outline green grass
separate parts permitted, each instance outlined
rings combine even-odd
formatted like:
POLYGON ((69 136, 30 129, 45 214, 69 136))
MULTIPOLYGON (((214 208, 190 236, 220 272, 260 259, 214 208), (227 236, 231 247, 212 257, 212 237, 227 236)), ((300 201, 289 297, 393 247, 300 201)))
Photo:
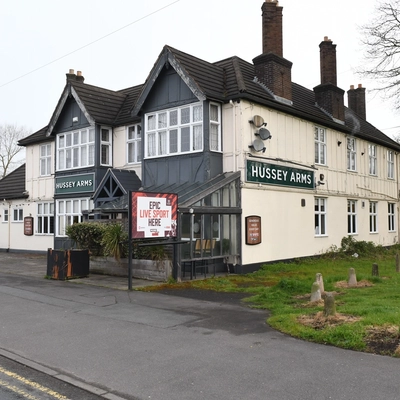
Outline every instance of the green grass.
POLYGON ((383 328, 390 326, 399 326, 400 322, 399 296, 400 292, 400 273, 396 273, 396 252, 400 252, 400 247, 396 246, 389 250, 379 248, 375 255, 369 251, 368 256, 355 258, 342 253, 323 257, 296 261, 292 263, 280 263, 264 265, 259 271, 245 275, 234 275, 187 282, 167 286, 172 287, 190 287, 201 289, 229 292, 243 292, 249 295, 245 300, 251 307, 269 310, 271 315, 267 322, 274 328, 291 336, 314 342, 332 345, 343 348, 395 356, 395 348, 400 344, 400 334, 394 334, 393 343, 390 349, 382 348, 382 343, 386 343, 390 336, 383 328), (312 318, 319 312, 323 311, 323 304, 311 305, 307 296, 315 279, 316 273, 322 273, 326 292, 335 292, 336 314, 345 317, 351 316, 360 318, 355 322, 345 322, 339 325, 327 325, 317 328, 303 325, 297 318, 304 315, 312 318), (358 283, 364 279, 374 286, 352 288, 335 286, 341 281, 347 282, 349 268, 355 268, 358 283), (368 336, 368 332, 371 327, 379 327, 383 329, 378 340, 373 343, 368 336), (372 263, 377 263, 379 267, 379 277, 372 276, 372 263))

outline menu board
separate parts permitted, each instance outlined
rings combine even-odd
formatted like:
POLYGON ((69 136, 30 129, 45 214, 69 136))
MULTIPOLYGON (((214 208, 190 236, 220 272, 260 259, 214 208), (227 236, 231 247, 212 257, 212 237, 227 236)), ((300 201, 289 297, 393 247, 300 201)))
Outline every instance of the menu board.
POLYGON ((261 217, 259 216, 249 216, 245 218, 246 224, 246 244, 250 245, 254 245, 262 243, 261 242, 261 217))

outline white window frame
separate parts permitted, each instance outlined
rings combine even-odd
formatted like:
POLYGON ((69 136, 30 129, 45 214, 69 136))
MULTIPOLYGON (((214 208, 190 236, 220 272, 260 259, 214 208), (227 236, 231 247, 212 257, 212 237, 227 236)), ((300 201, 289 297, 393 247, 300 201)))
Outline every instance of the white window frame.
POLYGON ((3 224, 5 222, 9 222, 9 209, 7 208, 8 209, 3 209, 3 222, 2 220, 3 224))
POLYGON ((326 165, 327 143, 326 129, 321 127, 316 126, 315 129, 315 136, 314 134, 315 142, 315 155, 314 160, 316 164, 325 165, 326 165))
POLYGON ((24 218, 23 213, 23 209, 21 208, 16 208, 12 210, 14 211, 13 212, 12 217, 13 217, 12 222, 19 222, 17 223, 23 222, 24 218))
POLYGON ((126 127, 127 148, 126 146, 127 152, 127 163, 130 164, 140 163, 142 160, 142 151, 141 147, 142 139, 141 124, 137 124, 126 127))
POLYGON ((327 236, 327 199, 325 198, 315 198, 315 236, 327 236))
POLYGON ((41 202, 37 203, 37 207, 36 230, 36 235, 54 235, 54 202, 41 202))
POLYGON ((356 144, 356 139, 351 137, 352 138, 348 137, 347 139, 346 137, 347 151, 347 170, 352 171, 357 171, 357 165, 356 144))
POLYGON ((390 150, 388 150, 387 153, 387 178, 390 179, 394 179, 394 151, 390 150))
POLYGON ((388 203, 388 231, 391 232, 395 232, 395 203, 388 203))
POLYGON ((84 129, 71 131, 60 134, 58 134, 56 138, 57 156, 57 171, 71 170, 85 167, 94 166, 95 162, 95 127, 90 127, 84 129))
POLYGON ((377 226, 378 214, 377 212, 378 208, 378 203, 376 202, 370 201, 369 204, 369 232, 372 233, 378 233, 378 224, 377 226))
POLYGON ((45 145, 41 145, 39 150, 40 152, 39 163, 40 161, 39 169, 40 167, 40 176, 50 176, 51 174, 51 144, 43 144, 45 145))
POLYGON ((369 144, 368 146, 369 160, 369 174, 375 176, 377 175, 377 146, 373 144, 369 144))
POLYGON ((161 110, 161 111, 145 114, 145 130, 144 139, 145 141, 143 158, 145 159, 177 155, 203 151, 203 137, 204 133, 203 120, 203 103, 199 102, 175 108, 161 110))
POLYGON ((75 223, 83 222, 82 210, 88 210, 93 208, 93 201, 88 198, 69 198, 60 200, 62 199, 56 201, 56 220, 55 235, 58 237, 66 237, 65 231, 67 227, 75 223))
POLYGON ((102 126, 100 128, 100 165, 105 166, 112 166, 112 130, 110 127, 102 126), (104 140, 103 134, 107 134, 106 133, 108 134, 108 138, 104 140), (103 161, 103 156, 107 158, 103 161))
POLYGON ((355 200, 347 200, 347 231, 348 235, 352 235, 357 234, 357 201, 355 200))
POLYGON ((210 151, 220 152, 222 151, 221 136, 221 108, 219 104, 215 103, 210 103, 209 112, 210 128, 209 132, 210 138, 209 142, 210 146, 210 151), (212 112, 213 108, 216 112, 212 112), (215 114, 216 118, 212 118, 215 114))

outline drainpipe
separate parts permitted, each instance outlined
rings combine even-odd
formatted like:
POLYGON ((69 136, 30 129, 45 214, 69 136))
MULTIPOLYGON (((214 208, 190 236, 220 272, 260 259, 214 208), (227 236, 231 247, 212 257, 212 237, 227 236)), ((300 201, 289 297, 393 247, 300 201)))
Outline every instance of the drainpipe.
POLYGON ((11 251, 10 250, 11 238, 10 234, 11 236, 11 202, 8 202, 8 245, 7 252, 11 251))

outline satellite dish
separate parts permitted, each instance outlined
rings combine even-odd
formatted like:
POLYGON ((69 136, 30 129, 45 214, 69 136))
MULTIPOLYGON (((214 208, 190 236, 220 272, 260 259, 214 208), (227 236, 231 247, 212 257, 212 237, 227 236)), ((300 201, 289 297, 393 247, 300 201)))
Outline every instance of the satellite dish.
POLYGON ((270 139, 271 137, 270 131, 269 130, 265 128, 261 128, 258 132, 257 134, 259 135, 260 139, 265 140, 270 139))
POLYGON ((255 139, 250 147, 253 147, 255 151, 259 152, 260 151, 265 151, 265 147, 263 141, 259 139, 255 139))
POLYGON ((264 125, 264 120, 261 116, 257 115, 254 115, 252 120, 251 122, 258 128, 259 128, 264 125))

